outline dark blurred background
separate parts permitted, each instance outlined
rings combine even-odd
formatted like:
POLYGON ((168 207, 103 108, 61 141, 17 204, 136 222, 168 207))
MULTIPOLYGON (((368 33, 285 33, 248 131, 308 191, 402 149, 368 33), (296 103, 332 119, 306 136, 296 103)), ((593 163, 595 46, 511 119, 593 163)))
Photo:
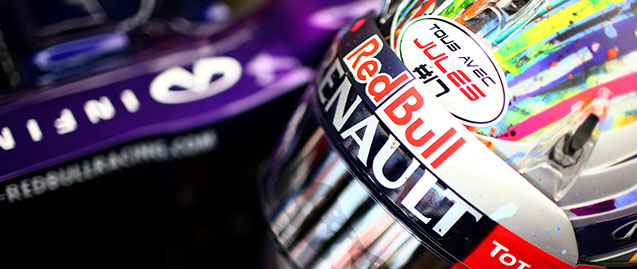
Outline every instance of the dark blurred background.
POLYGON ((282 97, 271 103, 214 126, 219 136, 219 144, 212 152, 199 156, 165 163, 145 164, 23 201, 15 207, 5 208, 4 220, 0 223, 0 263, 3 268, 25 268, 39 266, 83 267, 198 268, 216 268, 230 266, 237 268, 273 268, 275 252, 269 238, 268 229, 262 217, 257 184, 260 169, 277 142, 279 135, 302 91, 296 91, 282 97), (257 120, 265 113, 273 116, 267 120, 257 120), (251 133, 244 130, 246 124, 251 125, 251 133))
MULTIPOLYGON (((67 268, 137 267, 144 268, 275 268, 277 256, 262 215, 257 181, 307 83, 281 92, 264 104, 225 119, 170 132, 137 138, 122 144, 0 182, 0 206, 2 210, 0 225, 0 268, 29 268, 41 266, 67 268), (8 202, 7 186, 20 187, 21 182, 50 171, 57 171, 100 155, 104 156, 128 146, 160 139, 171 141, 184 133, 215 132, 217 140, 213 148, 186 158, 167 161, 145 162, 26 199, 8 202)), ((176 53, 183 49, 214 44, 248 25, 254 32, 273 36, 281 54, 295 58, 306 68, 317 66, 337 28, 364 13, 382 1, 358 0, 314 0, 301 3, 293 0, 249 0, 237 1, 193 0, 189 1, 161 0, 116 1, 112 0, 0 0, 0 120, 11 120, 5 112, 15 102, 97 74, 176 53), (304 33, 310 19, 321 34, 298 39, 294 33, 304 33)), ((249 40, 252 47, 258 47, 260 40, 249 40)), ((0 165, 7 160, 7 155, 0 155, 0 165)))

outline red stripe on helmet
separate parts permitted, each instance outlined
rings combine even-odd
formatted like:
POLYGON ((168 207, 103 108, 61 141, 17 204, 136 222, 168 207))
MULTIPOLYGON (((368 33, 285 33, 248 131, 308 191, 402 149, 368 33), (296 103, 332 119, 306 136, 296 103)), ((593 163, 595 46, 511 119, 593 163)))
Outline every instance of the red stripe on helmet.
POLYGON ((518 269, 535 268, 550 268, 554 269, 569 268, 575 268, 575 266, 568 264, 535 246, 499 224, 468 257, 463 260, 463 264, 457 264, 452 268, 484 268, 495 269, 514 268, 518 269))

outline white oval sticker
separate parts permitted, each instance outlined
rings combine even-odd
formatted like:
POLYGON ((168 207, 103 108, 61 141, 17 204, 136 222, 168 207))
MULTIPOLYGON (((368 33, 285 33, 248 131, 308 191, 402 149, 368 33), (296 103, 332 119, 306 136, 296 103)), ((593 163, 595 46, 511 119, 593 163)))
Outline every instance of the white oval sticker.
POLYGON ((478 38, 469 30, 456 22, 443 17, 425 16, 416 19, 409 23, 404 29, 398 40, 397 53, 406 66, 431 94, 436 96, 441 104, 451 113, 467 125, 478 127, 490 126, 502 119, 508 108, 507 84, 502 71, 498 64, 478 38))

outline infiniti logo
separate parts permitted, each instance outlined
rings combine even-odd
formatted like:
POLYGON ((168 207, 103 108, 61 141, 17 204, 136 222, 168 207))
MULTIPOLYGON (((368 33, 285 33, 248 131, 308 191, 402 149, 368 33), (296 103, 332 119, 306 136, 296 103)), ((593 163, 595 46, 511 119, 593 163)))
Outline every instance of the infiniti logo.
POLYGON ((222 56, 220 57, 212 57, 200 59, 194 63, 192 73, 181 67, 173 67, 160 73, 150 84, 150 94, 152 98, 158 102, 166 104, 180 104, 200 100, 220 93, 230 88, 236 84, 241 77, 242 69, 241 64, 235 59, 230 57, 222 56), (177 90, 173 88, 179 88, 183 90, 177 90))
POLYGON ((632 221, 631 221, 619 227, 613 231, 610 235, 611 239, 616 243, 619 244, 623 244, 627 243, 631 240, 634 233, 637 228, 637 219, 632 221))

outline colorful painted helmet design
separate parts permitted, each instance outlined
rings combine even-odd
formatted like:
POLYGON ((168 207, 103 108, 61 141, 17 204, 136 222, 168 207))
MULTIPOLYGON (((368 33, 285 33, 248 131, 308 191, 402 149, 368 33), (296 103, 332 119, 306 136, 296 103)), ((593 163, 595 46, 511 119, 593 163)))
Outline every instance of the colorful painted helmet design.
POLYGON ((480 1, 387 1, 382 12, 358 19, 340 32, 320 68, 317 81, 294 116, 262 182, 265 210, 276 239, 292 262, 301 267, 406 267, 424 264, 432 265, 429 253, 458 268, 568 268, 594 266, 629 266, 637 260, 637 239, 633 237, 637 224, 637 123, 636 67, 637 47, 637 1, 591 1, 480 1))

